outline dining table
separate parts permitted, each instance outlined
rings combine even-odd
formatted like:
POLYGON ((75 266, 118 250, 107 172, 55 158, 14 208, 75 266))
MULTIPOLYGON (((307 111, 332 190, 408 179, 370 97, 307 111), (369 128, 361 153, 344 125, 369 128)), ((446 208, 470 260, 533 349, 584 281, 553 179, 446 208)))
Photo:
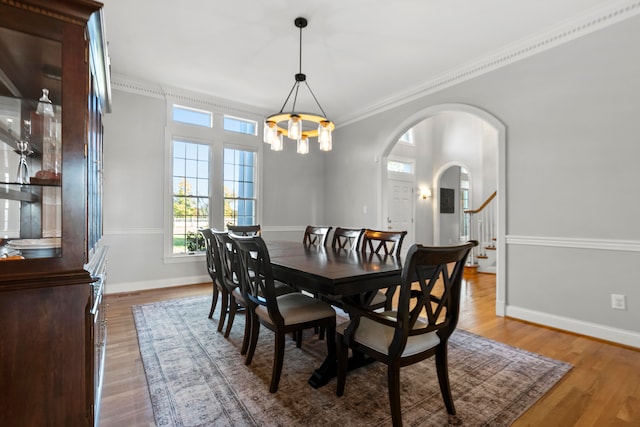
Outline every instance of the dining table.
MULTIPOLYGON (((401 257, 397 256, 374 254, 364 254, 358 251, 339 249, 317 245, 307 245, 301 242, 281 241, 266 241, 271 263, 274 279, 292 285, 300 290, 308 292, 339 307, 342 300, 349 300, 353 304, 363 303, 370 300, 378 290, 400 284, 402 265, 401 257)), ((335 348, 325 359, 320 367, 314 371, 308 382, 315 388, 323 386, 336 375, 337 363, 335 348)), ((348 369, 353 369, 369 362, 355 355, 350 361, 348 369)))

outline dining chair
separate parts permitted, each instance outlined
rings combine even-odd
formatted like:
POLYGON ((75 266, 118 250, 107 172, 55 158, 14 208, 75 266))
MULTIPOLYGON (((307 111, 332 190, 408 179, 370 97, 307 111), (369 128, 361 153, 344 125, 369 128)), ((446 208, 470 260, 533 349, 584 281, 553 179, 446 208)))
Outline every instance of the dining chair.
POLYGON ((344 249, 348 250, 357 251, 359 248, 360 241, 363 233, 364 233, 364 229, 356 229, 348 228, 336 227, 333 234, 331 247, 334 249, 344 249))
POLYGON ((314 226, 310 225, 306 227, 303 238, 303 243, 307 245, 325 246, 327 241, 328 235, 332 227, 314 226))
POLYGON ((447 353, 449 337, 454 331, 458 322, 461 286, 465 263, 471 249, 477 245, 477 241, 470 241, 462 245, 443 247, 428 247, 414 244, 408 251, 402 272, 397 310, 380 312, 358 306, 347 306, 351 320, 337 326, 338 367, 337 372, 337 395, 342 396, 345 390, 348 348, 388 365, 388 390, 393 426, 402 426, 400 386, 400 368, 413 364, 435 355, 436 370, 441 393, 452 424, 457 424, 456 413, 449 383, 447 353))
POLYGON ((277 391, 283 366, 285 345, 285 335, 292 332, 301 333, 304 329, 316 327, 324 327, 327 332, 327 351, 331 354, 336 351, 335 330, 336 323, 335 310, 328 304, 307 295, 297 292, 280 295, 276 294, 271 264, 268 250, 262 238, 258 236, 238 236, 232 235, 231 237, 235 243, 240 263, 240 278, 245 296, 255 320, 252 324, 251 337, 246 364, 250 363, 255 351, 261 324, 275 333, 273 364, 271 382, 269 390, 272 394, 277 391))
MULTIPOLYGON (((365 229, 362 237, 361 250, 363 255, 370 255, 374 254, 384 256, 390 256, 399 257, 403 241, 408 231, 384 231, 369 229, 365 229)), ((375 293, 372 299, 367 304, 374 309, 384 308, 390 311, 392 304, 392 299, 397 286, 393 286, 375 293)))
MULTIPOLYGON (((226 299, 224 295, 225 290, 222 283, 220 258, 219 256, 218 247, 212 228, 204 228, 197 231, 203 236, 206 250, 205 255, 208 274, 211 278, 212 282, 212 301, 210 311, 208 316, 211 320, 220 294, 223 294, 222 300, 226 299)), ((220 331, 224 320, 222 310, 221 312, 218 329, 220 331)))
MULTIPOLYGON (((243 293, 239 287, 240 283, 238 276, 238 267, 234 244, 228 232, 220 231, 215 231, 214 234, 220 255, 221 271, 221 276, 224 289, 221 312, 221 317, 218 330, 220 332, 224 323, 225 315, 227 318, 227 325, 223 337, 228 338, 237 312, 239 307, 247 308, 248 306, 243 293)), ((249 344, 252 322, 251 316, 247 315, 245 320, 245 324, 243 342, 241 349, 241 354, 246 354, 249 344)))
POLYGON ((232 233, 237 235, 250 236, 256 235, 261 236, 261 227, 258 223, 258 225, 227 225, 227 230, 232 233))

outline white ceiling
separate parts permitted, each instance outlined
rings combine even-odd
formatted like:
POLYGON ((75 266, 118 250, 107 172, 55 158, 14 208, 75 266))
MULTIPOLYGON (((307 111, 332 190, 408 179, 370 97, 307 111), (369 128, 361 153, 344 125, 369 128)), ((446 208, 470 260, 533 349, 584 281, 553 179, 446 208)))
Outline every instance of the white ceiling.
MULTIPOLYGON (((106 32, 113 75, 190 90, 252 105, 271 112, 279 111, 298 73, 299 31, 292 22, 299 16, 307 18, 309 23, 302 33, 302 71, 329 118, 340 123, 425 89, 447 76, 477 67, 483 60, 512 50, 599 16, 622 5, 624 1, 592 0, 387 0, 187 0, 103 0, 106 32)), ((308 92, 301 92, 296 110, 316 112, 308 92)))

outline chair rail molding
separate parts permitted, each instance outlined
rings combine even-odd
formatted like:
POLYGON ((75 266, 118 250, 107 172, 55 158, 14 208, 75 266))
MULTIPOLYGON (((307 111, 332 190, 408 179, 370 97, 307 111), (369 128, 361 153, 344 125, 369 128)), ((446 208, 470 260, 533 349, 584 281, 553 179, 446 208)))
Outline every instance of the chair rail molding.
POLYGON ((111 236, 119 236, 142 235, 149 235, 164 234, 164 230, 161 228, 131 228, 127 229, 105 229, 104 235, 111 236))
POLYGON ((589 238, 542 237, 538 236, 526 236, 506 235, 506 245, 541 246, 549 247, 570 248, 618 251, 640 252, 640 241, 634 240, 593 239, 589 238))

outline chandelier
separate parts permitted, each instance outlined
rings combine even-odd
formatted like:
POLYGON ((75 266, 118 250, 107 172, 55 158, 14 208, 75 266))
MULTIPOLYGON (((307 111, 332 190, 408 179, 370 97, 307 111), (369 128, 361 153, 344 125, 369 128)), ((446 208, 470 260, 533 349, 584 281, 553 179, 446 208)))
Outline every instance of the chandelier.
POLYGON ((294 20, 295 26, 300 29, 299 60, 299 73, 295 74, 295 82, 280 111, 267 117, 264 123, 264 142, 270 144, 273 151, 283 151, 284 137, 297 141, 297 152, 301 154, 309 153, 309 138, 317 136, 320 150, 329 152, 332 148, 332 132, 335 128, 335 124, 327 118, 315 95, 306 80, 306 75, 302 73, 302 29, 307 26, 307 19, 299 17, 294 20), (322 115, 304 112, 296 112, 295 108, 300 87, 303 82, 312 96, 322 115), (284 110, 293 93, 293 97, 291 110, 286 112, 284 110))

